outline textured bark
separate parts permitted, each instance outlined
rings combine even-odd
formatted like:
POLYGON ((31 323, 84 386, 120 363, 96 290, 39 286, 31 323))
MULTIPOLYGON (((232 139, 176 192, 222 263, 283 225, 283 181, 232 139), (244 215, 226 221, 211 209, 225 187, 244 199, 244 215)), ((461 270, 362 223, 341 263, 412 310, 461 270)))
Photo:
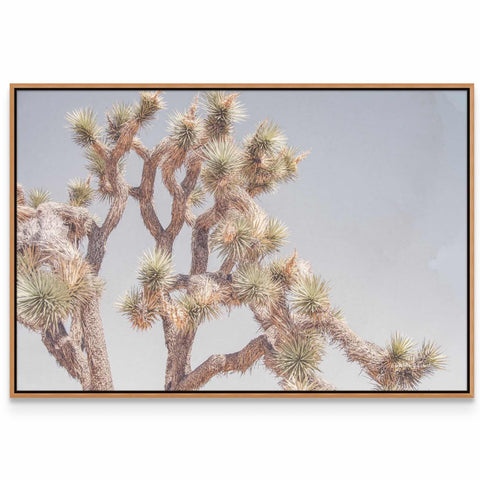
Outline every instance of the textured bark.
POLYGON ((190 375, 191 369, 191 352, 196 331, 176 331, 170 342, 167 342, 167 349, 168 353, 167 360, 165 380, 165 390, 170 391, 181 390, 179 386, 186 376, 190 375))
POLYGON ((91 379, 90 390, 104 391, 113 390, 113 383, 104 334, 102 321, 99 308, 99 299, 96 298, 82 309, 81 313, 84 337, 85 347, 87 354, 88 362, 91 374, 91 379))
POLYGON ((244 373, 250 368, 271 348, 266 335, 262 335, 250 341, 242 350, 237 352, 228 354, 217 354, 210 357, 182 380, 178 385, 177 390, 186 391, 197 390, 207 383, 210 379, 219 374, 225 374, 233 371, 244 373))
POLYGON ((62 324, 60 324, 56 332, 48 330, 42 334, 42 341, 51 355, 55 358, 59 365, 66 369, 69 374, 80 382, 83 390, 88 390, 92 389, 90 371, 86 355, 81 351, 81 347, 67 334, 62 324))
MULTIPOLYGON (((102 390, 111 390, 113 386, 101 319, 98 310, 98 298, 94 298, 90 304, 82 309, 72 320, 73 327, 71 335, 67 335, 62 325, 59 325, 59 333, 46 332, 42 335, 42 339, 49 351, 57 360, 73 377, 80 380, 83 389, 102 390), (79 366, 89 368, 88 379, 85 371, 80 373, 79 366), (88 359, 82 352, 82 340, 84 340, 88 359)), ((62 255, 66 258, 72 258, 79 254, 71 239, 72 226, 75 226, 76 235, 84 234, 92 229, 93 224, 87 209, 49 202, 41 205, 36 211, 36 215, 29 221, 24 223, 19 227, 17 237, 17 249, 21 249, 27 246, 33 246, 42 251, 48 256, 62 255)), ((96 263, 94 271, 98 273, 100 263, 96 263)))
POLYGON ((157 147, 155 155, 143 146, 139 140, 136 140, 133 145, 136 152, 144 161, 140 186, 131 189, 130 194, 139 201, 140 210, 143 221, 146 227, 155 240, 158 246, 164 233, 164 229, 161 224, 156 213, 154 203, 154 188, 157 170, 163 152, 166 144, 157 147))
MULTIPOLYGON (((92 148, 104 159, 106 180, 111 198, 111 205, 105 220, 101 228, 94 223, 87 209, 51 202, 43 204, 35 210, 21 205, 20 217, 22 221, 17 236, 17 250, 28 245, 47 250, 50 255, 79 255, 76 246, 81 238, 88 236, 89 241, 86 258, 94 274, 98 275, 105 254, 107 241, 111 233, 119 223, 125 209, 129 195, 129 188, 118 170, 118 163, 122 156, 129 151, 139 126, 137 122, 131 121, 124 127, 115 145, 110 148, 99 142, 94 142, 92 148)), ((67 335, 62 324, 57 332, 43 332, 42 339, 48 350, 73 377, 79 379, 84 390, 113 390, 112 378, 99 308, 99 298, 96 297, 73 315, 71 332, 67 335), (81 350, 85 348, 86 356, 81 350)), ((20 204, 24 203, 22 187, 16 190, 19 194, 20 204)))

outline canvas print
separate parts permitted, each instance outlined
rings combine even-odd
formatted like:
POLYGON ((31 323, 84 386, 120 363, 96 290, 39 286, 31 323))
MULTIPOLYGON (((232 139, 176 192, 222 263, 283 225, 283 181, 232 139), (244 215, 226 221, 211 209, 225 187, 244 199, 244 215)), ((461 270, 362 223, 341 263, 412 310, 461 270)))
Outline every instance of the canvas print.
POLYGON ((470 88, 225 88, 63 87, 18 87, 13 91, 13 152, 14 276, 12 381, 14 394, 222 394, 290 395, 471 393, 471 334, 470 177, 470 88))

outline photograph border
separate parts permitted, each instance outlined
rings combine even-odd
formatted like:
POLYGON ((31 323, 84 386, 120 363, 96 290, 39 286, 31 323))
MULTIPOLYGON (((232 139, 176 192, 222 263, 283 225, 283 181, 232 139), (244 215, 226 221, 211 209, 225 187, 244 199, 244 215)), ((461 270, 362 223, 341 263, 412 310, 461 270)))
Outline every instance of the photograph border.
POLYGON ((412 83, 372 84, 360 84, 268 83, 208 83, 169 83, 165 84, 157 83, 56 83, 18 83, 10 85, 10 398, 136 398, 206 398, 210 397, 225 398, 290 398, 294 397, 311 398, 373 398, 474 398, 474 393, 474 83, 446 83, 418 84, 412 83), (153 89, 166 90, 213 89, 258 90, 411 90, 466 90, 468 101, 467 136, 467 159, 468 163, 467 182, 467 239, 468 251, 467 274, 468 279, 467 292, 467 322, 467 389, 463 391, 418 391, 405 392, 355 391, 342 390, 321 392, 271 391, 209 391, 185 392, 153 391, 87 391, 18 391, 16 387, 17 364, 16 353, 16 337, 17 327, 15 319, 16 295, 15 283, 16 279, 16 197, 15 193, 16 177, 16 92, 22 90, 90 90, 149 90, 153 89))

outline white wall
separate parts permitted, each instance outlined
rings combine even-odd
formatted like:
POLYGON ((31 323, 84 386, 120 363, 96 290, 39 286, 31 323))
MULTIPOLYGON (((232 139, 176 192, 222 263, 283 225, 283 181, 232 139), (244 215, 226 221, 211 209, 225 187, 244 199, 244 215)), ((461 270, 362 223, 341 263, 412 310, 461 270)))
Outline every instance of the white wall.
MULTIPOLYGON (((2 225, 8 225, 8 82, 480 82, 478 54, 479 36, 473 1, 342 2, 258 2, 156 2, 63 2, 46 0, 42 2, 10 2, 2 7, 1 44, 2 98, 1 134, 4 156, 2 167, 2 225)), ((474 477, 478 468, 474 454, 478 452, 479 405, 475 400, 194 400, 43 400, 8 400, 8 233, 5 227, 1 236, 3 310, 0 427, 1 477, 22 479, 133 478, 151 477, 196 478, 287 478, 308 476, 338 478, 431 478, 442 479, 474 477)))

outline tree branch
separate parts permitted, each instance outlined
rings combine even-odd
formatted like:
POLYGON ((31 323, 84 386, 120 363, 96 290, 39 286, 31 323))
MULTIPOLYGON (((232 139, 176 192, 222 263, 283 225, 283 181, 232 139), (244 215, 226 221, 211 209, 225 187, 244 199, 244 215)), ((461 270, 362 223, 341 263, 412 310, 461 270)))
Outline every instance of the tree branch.
POLYGON ((42 333, 42 341, 51 355, 55 358, 58 364, 66 369, 70 376, 80 381, 83 390, 90 390, 91 386, 91 381, 89 367, 86 355, 82 352, 81 347, 68 336, 62 323, 59 323, 56 333, 50 330, 42 333))
POLYGON ((154 188, 156 179, 157 169, 163 155, 166 151, 167 147, 167 141, 163 139, 152 152, 148 151, 135 139, 133 146, 136 152, 144 161, 140 186, 130 190, 130 195, 139 201, 140 210, 143 221, 146 227, 159 246, 162 241, 165 230, 161 224, 154 207, 154 188))
POLYGON ((253 366, 255 362, 261 358, 269 348, 269 343, 266 335, 261 335, 251 341, 241 350, 237 352, 228 354, 219 354, 211 356, 182 380, 178 386, 178 390, 183 391, 188 391, 197 390, 207 383, 213 377, 221 373, 226 373, 235 371, 243 373, 253 366))

